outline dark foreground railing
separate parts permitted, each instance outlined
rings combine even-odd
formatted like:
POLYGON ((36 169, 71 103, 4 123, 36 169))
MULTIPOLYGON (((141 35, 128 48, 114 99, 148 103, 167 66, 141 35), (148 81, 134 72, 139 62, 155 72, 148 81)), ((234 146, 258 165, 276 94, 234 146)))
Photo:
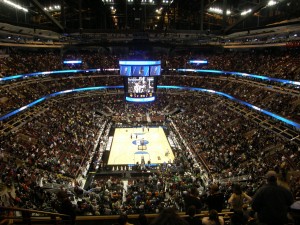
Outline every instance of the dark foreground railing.
POLYGON ((0 225, 5 224, 3 225, 12 224, 30 224, 28 225, 35 224, 71 224, 72 222, 71 218, 69 215, 56 213, 37 210, 30 209, 26 209, 14 207, 4 207, 0 206, 0 225))
MULTIPOLYGON (((77 225, 82 225, 86 224, 91 225, 107 225, 118 224, 119 215, 114 215, 92 216, 77 216, 75 220, 72 220, 71 216, 64 214, 35 210, 12 207, 0 207, 0 225, 18 224, 34 225, 46 225, 50 224, 57 225, 69 224, 70 225, 76 224, 77 225)), ((233 213, 229 211, 224 211, 218 214, 223 217, 226 224, 230 224, 230 217, 233 213)), ((130 223, 136 224, 138 220, 139 216, 137 213, 132 215, 128 215, 128 219, 130 223)), ((150 222, 159 215, 157 214, 145 214, 149 222, 150 222)), ((199 220, 208 215, 207 211, 196 215, 199 219, 199 220)), ((179 213, 180 217, 188 217, 183 213, 179 213)))

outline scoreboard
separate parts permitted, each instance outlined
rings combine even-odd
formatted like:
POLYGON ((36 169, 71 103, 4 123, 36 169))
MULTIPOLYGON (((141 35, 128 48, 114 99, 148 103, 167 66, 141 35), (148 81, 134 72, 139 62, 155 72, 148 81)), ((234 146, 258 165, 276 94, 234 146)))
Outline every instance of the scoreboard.
POLYGON ((157 87, 157 79, 161 74, 161 61, 119 61, 120 71, 120 75, 124 77, 124 85, 125 97, 127 101, 134 102, 150 102, 155 100, 157 87))

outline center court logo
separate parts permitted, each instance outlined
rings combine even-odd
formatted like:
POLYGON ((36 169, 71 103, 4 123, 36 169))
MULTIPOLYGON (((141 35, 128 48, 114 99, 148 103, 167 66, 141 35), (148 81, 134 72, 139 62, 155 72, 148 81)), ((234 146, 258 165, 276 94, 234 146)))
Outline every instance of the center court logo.
POLYGON ((149 144, 149 141, 145 140, 141 139, 143 140, 134 140, 132 143, 132 144, 140 146, 141 145, 145 145, 149 144))

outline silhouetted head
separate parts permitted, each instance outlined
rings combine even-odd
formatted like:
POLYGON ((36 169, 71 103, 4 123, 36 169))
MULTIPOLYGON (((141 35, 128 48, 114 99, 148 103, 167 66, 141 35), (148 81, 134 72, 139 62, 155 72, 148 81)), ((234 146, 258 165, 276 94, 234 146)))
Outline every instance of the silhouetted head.
POLYGON ((187 213, 190 217, 194 217, 194 216, 196 213, 196 207, 193 205, 192 205, 188 208, 187 213))
POLYGON ((192 187, 190 193, 190 194, 194 196, 198 196, 199 194, 199 193, 196 187, 192 187))
POLYGON ((219 191, 219 186, 217 184, 213 184, 210 186, 210 190, 211 194, 213 194, 219 191))
POLYGON ((128 219, 127 215, 125 214, 121 214, 118 219, 119 225, 125 225, 127 223, 128 219))
POLYGON ((166 208, 158 215, 151 224, 152 225, 188 225, 186 221, 184 220, 179 216, 174 208, 166 208))
POLYGON ((266 175, 267 182, 269 183, 273 183, 273 184, 277 182, 277 173, 274 171, 268 171, 266 175))
POLYGON ((215 210, 213 209, 209 211, 209 217, 208 215, 209 219, 209 220, 216 221, 220 220, 219 219, 218 212, 215 210))
POLYGON ((240 185, 238 184, 234 184, 233 187, 233 193, 237 194, 238 195, 242 194, 242 190, 240 185))

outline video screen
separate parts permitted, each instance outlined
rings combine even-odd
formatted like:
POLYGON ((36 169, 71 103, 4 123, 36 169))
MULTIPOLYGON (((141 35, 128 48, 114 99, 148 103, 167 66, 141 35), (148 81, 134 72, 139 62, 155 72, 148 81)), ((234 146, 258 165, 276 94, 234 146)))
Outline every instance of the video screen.
POLYGON ((149 76, 149 66, 132 66, 132 76, 149 76))
POLYGON ((131 76, 131 66, 120 66, 120 75, 123 76, 131 76))
POLYGON ((129 77, 128 80, 128 93, 153 93, 154 91, 154 78, 152 77, 129 77))
POLYGON ((133 76, 137 77, 140 76, 160 76, 161 74, 161 61, 127 61, 121 60, 119 61, 120 71, 120 75, 123 76, 133 76))
POLYGON ((161 66, 159 65, 155 66, 151 66, 150 72, 150 76, 159 76, 161 73, 161 66))

